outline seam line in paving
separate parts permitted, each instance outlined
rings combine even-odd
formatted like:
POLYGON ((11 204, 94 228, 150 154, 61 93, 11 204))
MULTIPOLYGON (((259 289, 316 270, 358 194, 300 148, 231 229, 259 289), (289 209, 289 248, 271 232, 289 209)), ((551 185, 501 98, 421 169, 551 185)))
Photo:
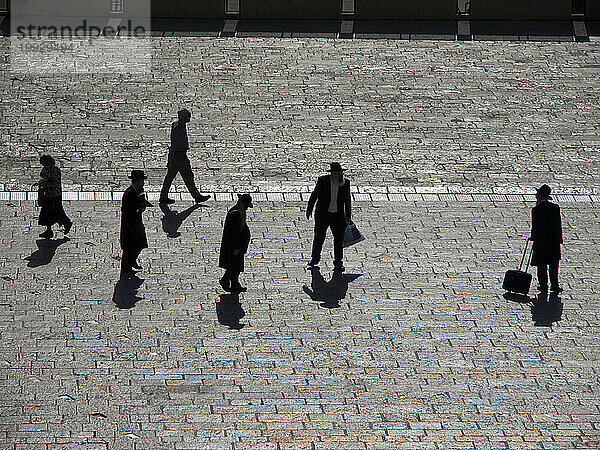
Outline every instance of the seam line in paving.
MULTIPOLYGON (((352 192, 352 201, 361 202, 492 202, 535 202, 535 195, 527 193, 500 194, 481 192, 459 193, 437 192, 411 192, 401 193, 379 192, 352 192)), ((121 201, 123 191, 64 191, 62 197, 66 201, 121 201)), ((266 192, 251 192, 254 201, 291 202, 308 201, 311 192, 268 191, 266 192)), ((600 203, 600 195, 584 194, 554 194, 553 199, 558 203, 600 203)), ((36 201, 38 195, 36 191, 0 191, 0 201, 36 201)), ((236 197, 236 192, 213 192, 203 191, 204 195, 209 193, 214 201, 232 202, 236 197)), ((178 201, 193 200, 190 193, 170 193, 170 198, 178 201)), ((159 201, 159 192, 147 192, 149 200, 159 201)))

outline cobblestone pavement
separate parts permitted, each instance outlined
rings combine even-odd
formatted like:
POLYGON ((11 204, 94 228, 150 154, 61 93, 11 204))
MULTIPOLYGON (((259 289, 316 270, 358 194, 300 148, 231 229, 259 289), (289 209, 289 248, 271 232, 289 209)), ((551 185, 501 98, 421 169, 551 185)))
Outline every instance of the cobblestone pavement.
POLYGON ((0 356, 0 448, 155 449, 213 448, 332 449, 398 448, 441 449, 597 449, 600 445, 599 289, 597 281, 600 211, 590 203, 562 204, 565 238, 561 275, 565 291, 554 303, 525 304, 503 298, 500 286, 504 271, 517 264, 528 229, 531 202, 356 202, 354 218, 368 240, 345 251, 347 274, 331 282, 331 256, 325 257, 321 280, 304 269, 310 246, 311 223, 303 217, 304 203, 258 202, 248 216, 253 238, 242 280, 250 288, 238 300, 219 297, 216 262, 223 214, 229 204, 217 201, 186 211, 192 202, 177 203, 166 220, 158 207, 145 212, 150 248, 142 253, 142 282, 118 282, 118 202, 65 202, 76 225, 69 240, 38 241, 33 201, 1 203, 0 356))
MULTIPOLYGON (((599 183, 599 94, 600 52, 596 43, 430 41, 176 37, 155 39, 152 72, 145 75, 24 76, 10 72, 8 40, 0 37, 0 265, 0 449, 83 449, 286 448, 553 449, 600 448, 598 311, 599 183), (157 207, 145 213, 151 248, 143 252, 140 280, 118 280, 118 201, 130 168, 145 168, 153 199, 164 175, 169 125, 182 105, 192 110, 190 155, 201 190, 215 194, 218 201, 193 209, 187 195, 167 215, 157 207), (504 271, 517 265, 528 230, 533 188, 545 182, 554 188, 563 212, 566 242, 560 274, 566 290, 557 301, 527 303, 504 297, 500 286, 504 271), (306 271, 312 226, 303 216, 305 195, 331 160, 343 161, 353 182, 356 221, 368 240, 346 251, 348 273, 332 280, 329 257, 320 274, 306 271), (223 216, 234 191, 255 191, 256 207, 249 213, 253 239, 243 280, 250 290, 238 298, 219 295, 216 263, 223 216), (31 184, 38 176, 38 154, 55 154, 63 171, 66 206, 76 225, 69 239, 39 240, 31 184)), ((179 177, 173 190, 186 193, 179 177)))
POLYGON ((37 174, 37 155, 48 151, 58 156, 67 190, 116 190, 131 167, 142 168, 150 173, 149 184, 158 188, 163 177, 169 126, 179 108, 185 105, 194 113, 190 126, 191 158, 204 191, 235 191, 239 187, 269 190, 286 190, 309 185, 331 159, 344 161, 358 185, 393 186, 454 186, 491 192, 525 191, 546 182, 564 192, 600 193, 598 178, 600 52, 597 43, 515 42, 460 42, 428 41, 242 38, 232 39, 180 37, 155 39, 152 72, 146 75, 101 74, 68 76, 27 76, 10 73, 8 38, 1 38, 0 68, 0 180, 5 190, 25 190, 37 174))

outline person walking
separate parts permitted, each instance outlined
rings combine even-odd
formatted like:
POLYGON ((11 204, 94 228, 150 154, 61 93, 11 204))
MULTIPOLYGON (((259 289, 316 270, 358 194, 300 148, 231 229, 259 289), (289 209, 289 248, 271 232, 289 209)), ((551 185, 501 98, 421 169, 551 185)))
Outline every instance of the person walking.
POLYGON ((559 285, 558 277, 559 261, 561 258, 561 249, 560 247, 563 242, 561 218, 560 210, 559 206, 549 201, 552 197, 550 195, 551 189, 548 185, 544 184, 537 191, 536 196, 537 204, 532 210, 532 224, 530 241, 533 241, 532 259, 531 266, 537 266, 538 290, 544 292, 548 292, 548 269, 550 276, 550 291, 558 293, 564 291, 559 285))
POLYGON ((342 272, 345 270, 343 263, 343 238, 347 225, 347 221, 351 220, 351 206, 350 181, 343 176, 344 168, 337 162, 332 162, 329 170, 330 174, 319 177, 315 187, 309 199, 306 214, 307 220, 311 217, 316 202, 314 236, 311 259, 307 266, 312 268, 320 263, 322 247, 326 236, 327 228, 331 228, 334 241, 334 270, 342 272))
POLYGON ((147 178, 142 170, 132 170, 130 177, 131 185, 125 191, 122 198, 121 214, 120 246, 123 251, 121 263, 121 273, 125 275, 133 275, 133 269, 141 270, 142 266, 138 264, 137 259, 143 249, 148 248, 148 244, 144 225, 142 219, 142 214, 146 208, 154 205, 147 201, 144 192, 144 180, 147 178))
POLYGON ((238 194, 238 203, 228 210, 225 220, 219 258, 219 267, 225 269, 225 273, 219 282, 225 291, 232 292, 244 292, 248 289, 242 286, 239 281, 239 274, 244 271, 244 256, 247 251, 250 240, 250 231, 246 221, 246 215, 247 209, 253 207, 252 198, 249 194, 238 194))
POLYGON ((178 120, 172 123, 171 128, 169 155, 168 158, 167 171, 160 194, 160 203, 171 204, 176 201, 168 197, 171 185, 178 172, 180 173, 189 191, 197 204, 208 200, 210 196, 201 194, 198 190, 195 183, 190 161, 187 155, 189 149, 189 145, 186 124, 190 122, 191 114, 187 109, 178 110, 178 120))
POLYGON ((43 167, 40 173, 40 180, 33 185, 38 187, 38 204, 41 208, 38 223, 39 225, 46 226, 46 230, 39 235, 41 238, 52 238, 54 234, 51 227, 55 224, 64 225, 64 235, 69 234, 73 224, 65 212, 62 203, 61 172, 54 159, 49 154, 45 154, 40 157, 40 163, 43 167))

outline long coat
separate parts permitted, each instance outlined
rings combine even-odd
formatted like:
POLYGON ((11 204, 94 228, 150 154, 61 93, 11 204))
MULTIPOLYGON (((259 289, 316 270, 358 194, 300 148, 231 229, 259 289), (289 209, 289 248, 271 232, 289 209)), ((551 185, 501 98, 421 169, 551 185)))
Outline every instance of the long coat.
MULTIPOLYGON (((315 220, 327 215, 331 199, 331 175, 324 175, 318 178, 317 182, 308 202, 308 211, 311 213, 316 202, 315 216, 315 220)), ((342 215, 349 220, 351 219, 351 207, 350 184, 349 180, 346 178, 344 184, 338 188, 337 203, 338 214, 342 215)))
POLYGON ((219 267, 235 271, 244 272, 244 255, 247 251, 251 237, 249 228, 245 222, 242 226, 242 219, 237 206, 233 206, 228 212, 225 220, 219 258, 219 267), (240 250, 239 255, 233 255, 236 249, 240 250))
POLYGON ((146 200, 143 195, 138 194, 134 187, 130 186, 124 193, 122 200, 121 212, 122 210, 120 236, 121 250, 137 251, 148 247, 148 245, 145 228, 142 219, 142 209, 146 204, 146 200))
POLYGON ((61 172, 59 166, 54 165, 50 167, 45 167, 41 170, 40 175, 39 185, 44 197, 59 197, 62 195, 61 178, 61 172))
POLYGON ((57 223, 63 225, 67 224, 70 220, 66 215, 62 203, 61 171, 56 165, 49 167, 45 167, 41 170, 38 191, 38 204, 41 208, 38 223, 40 225, 47 226, 51 226, 57 223))
POLYGON ((563 242, 561 218, 559 206, 546 200, 536 205, 532 210, 532 221, 531 238, 533 241, 533 252, 531 264, 532 266, 544 265, 556 262, 561 259, 561 251, 560 246, 563 242))

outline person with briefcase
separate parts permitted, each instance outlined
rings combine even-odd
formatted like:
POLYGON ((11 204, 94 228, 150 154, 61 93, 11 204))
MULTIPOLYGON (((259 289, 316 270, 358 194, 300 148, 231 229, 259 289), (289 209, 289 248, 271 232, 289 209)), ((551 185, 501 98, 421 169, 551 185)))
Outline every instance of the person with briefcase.
POLYGON ((559 285, 558 277, 559 261, 561 258, 561 245, 563 242, 562 227, 560 209, 558 205, 550 202, 551 196, 550 197, 551 189, 548 185, 544 184, 537 191, 536 196, 537 204, 532 210, 532 224, 530 241, 533 241, 533 251, 531 263, 532 266, 537 266, 538 290, 544 292, 548 292, 548 270, 550 275, 550 291, 557 293, 564 291, 559 285))
POLYGON ((309 220, 315 208, 315 221, 313 245, 311 255, 311 259, 308 263, 308 267, 312 268, 319 264, 327 229, 331 228, 334 241, 334 270, 341 272, 346 271, 343 262, 343 254, 344 234, 351 219, 351 204, 350 181, 343 176, 345 170, 339 162, 331 162, 329 170, 330 174, 319 177, 315 187, 309 199, 306 215, 309 220))

